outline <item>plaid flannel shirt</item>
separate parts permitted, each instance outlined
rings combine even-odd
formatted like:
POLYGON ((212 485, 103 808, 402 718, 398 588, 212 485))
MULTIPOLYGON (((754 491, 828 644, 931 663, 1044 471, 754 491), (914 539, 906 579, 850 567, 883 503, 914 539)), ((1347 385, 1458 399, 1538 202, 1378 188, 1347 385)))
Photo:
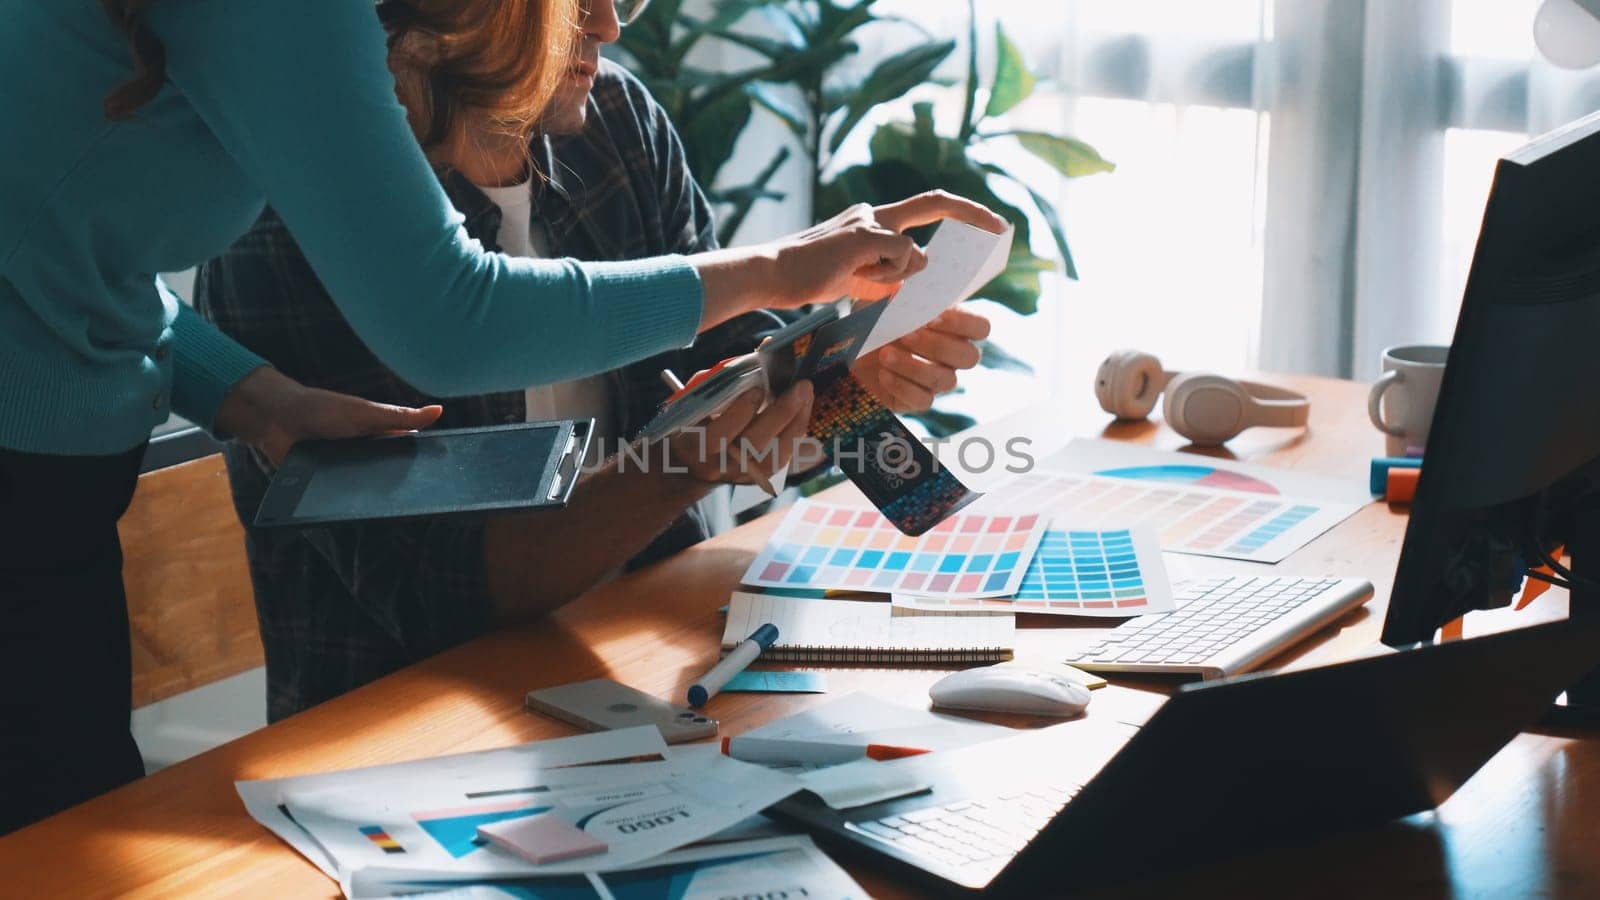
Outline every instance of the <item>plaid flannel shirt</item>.
MULTIPOLYGON (((267 484, 270 466, 250 449, 234 443, 225 452, 236 509, 243 524, 267 666, 269 719, 275 721, 482 633, 490 622, 483 566, 481 520, 445 518, 296 529, 256 529, 250 523, 267 484)), ((537 170, 532 228, 545 228, 552 256, 613 261, 716 248, 710 205, 688 170, 679 136, 642 84, 614 64, 604 61, 588 103, 588 122, 579 134, 537 139, 531 145, 537 170)), ((401 380, 375 357, 343 318, 282 223, 270 209, 225 255, 203 266, 195 283, 196 306, 222 330, 304 384, 402 405, 444 404, 440 427, 467 427, 524 421, 526 414, 522 391, 443 399, 427 395, 401 380)), ((694 345, 608 373, 622 434, 633 435, 651 417, 666 394, 658 375, 664 367, 686 374, 751 348, 782 319, 753 313, 701 335, 694 345)), ((441 177, 471 236, 495 250, 500 208, 456 172, 441 177)), ((708 536, 704 517, 692 507, 628 565, 632 568, 674 552, 708 536)))

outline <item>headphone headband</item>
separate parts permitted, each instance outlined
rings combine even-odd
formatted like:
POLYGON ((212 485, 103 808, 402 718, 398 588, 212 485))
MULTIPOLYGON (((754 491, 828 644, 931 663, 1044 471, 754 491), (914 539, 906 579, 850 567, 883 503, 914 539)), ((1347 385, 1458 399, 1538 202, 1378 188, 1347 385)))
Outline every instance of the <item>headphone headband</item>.
POLYGON ((1304 395, 1288 389, 1249 380, 1238 380, 1239 384, 1254 402, 1253 406, 1257 414, 1251 417, 1250 424, 1274 427, 1305 427, 1309 419, 1310 400, 1304 395))
POLYGON ((1238 381, 1211 374, 1166 371, 1155 356, 1140 351, 1124 350, 1111 354, 1098 369, 1094 388, 1101 407, 1122 419, 1144 419, 1153 409, 1159 395, 1164 394, 1164 415, 1171 428, 1198 445, 1219 445, 1252 426, 1303 427, 1309 422, 1310 401, 1305 395, 1282 387, 1250 381, 1238 381))

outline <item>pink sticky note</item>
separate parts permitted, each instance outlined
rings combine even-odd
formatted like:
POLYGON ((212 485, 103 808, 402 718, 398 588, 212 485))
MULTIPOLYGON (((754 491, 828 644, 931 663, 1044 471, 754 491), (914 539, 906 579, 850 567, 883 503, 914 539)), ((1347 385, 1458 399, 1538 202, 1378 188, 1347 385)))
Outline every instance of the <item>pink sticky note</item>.
POLYGON ((608 852, 608 844, 570 824, 556 815, 545 814, 479 825, 477 836, 535 864, 540 864, 608 852))

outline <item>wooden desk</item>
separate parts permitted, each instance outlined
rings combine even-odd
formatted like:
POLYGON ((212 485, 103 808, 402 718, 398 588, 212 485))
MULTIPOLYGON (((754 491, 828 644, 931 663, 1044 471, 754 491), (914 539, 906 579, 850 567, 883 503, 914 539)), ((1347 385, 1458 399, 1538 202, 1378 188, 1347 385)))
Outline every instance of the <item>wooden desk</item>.
MULTIPOLYGON (((522 697, 529 688, 606 675, 662 696, 679 696, 716 656, 722 621, 716 611, 776 522, 769 517, 589 594, 543 622, 483 638, 0 840, 0 866, 7 895, 332 896, 337 890, 327 878, 248 817, 234 791, 232 781, 352 767, 488 748, 572 733, 563 724, 522 711, 522 697)), ((1592 846, 1600 827, 1600 742, 1530 734, 1516 739, 1437 813, 1307 846, 1267 851, 1168 878, 1129 884, 1117 894, 1211 896, 1593 896, 1600 892, 1600 854, 1592 846)), ((1378 587, 1375 600, 1276 663, 1300 667, 1368 653, 1377 642, 1404 517, 1376 503, 1283 563, 1285 572, 1367 574, 1378 587)), ((1305 438, 1263 431, 1234 442, 1238 456, 1360 479, 1382 442, 1365 420, 1363 385, 1298 377, 1285 380, 1315 396, 1312 430, 1305 438)), ((834 670, 829 679, 835 694, 862 688, 919 705, 942 670, 834 670)), ((725 695, 714 702, 726 733, 737 733, 822 698, 773 695, 725 695)), ((1165 684, 1153 681, 1099 690, 1089 715, 1158 703, 1165 684)), ((1020 642, 1025 649, 1052 653, 1099 630, 1029 622, 1020 642)), ((1173 448, 1182 441, 1166 428, 1142 424, 1109 428, 1108 436, 1173 448)), ((848 863, 851 870, 875 896, 911 896, 871 863, 848 863)), ((1106 420, 1085 398, 1069 398, 1066 414, 1084 435, 1098 433, 1106 420)), ((1554 590, 1519 619, 1562 614, 1565 601, 1554 590)), ((1468 624, 1473 631, 1504 623, 1498 612, 1468 624)), ((1201 570, 1239 565, 1200 560, 1201 570)))

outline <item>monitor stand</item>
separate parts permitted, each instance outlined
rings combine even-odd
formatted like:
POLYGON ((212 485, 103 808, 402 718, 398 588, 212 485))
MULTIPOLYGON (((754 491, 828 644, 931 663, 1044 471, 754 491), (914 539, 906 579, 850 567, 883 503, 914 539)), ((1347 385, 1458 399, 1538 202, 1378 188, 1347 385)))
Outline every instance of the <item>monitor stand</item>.
MULTIPOLYGON (((1600 664, 1565 691, 1546 712, 1539 724, 1553 728, 1600 728, 1600 664)), ((1586 578, 1591 582, 1600 582, 1600 502, 1590 498, 1575 512, 1573 532, 1567 546, 1573 573, 1586 578)), ((1594 586, 1575 586, 1569 592, 1569 617, 1600 617, 1600 592, 1594 586)), ((1600 663, 1600 647, 1596 647, 1596 660, 1600 663)))

